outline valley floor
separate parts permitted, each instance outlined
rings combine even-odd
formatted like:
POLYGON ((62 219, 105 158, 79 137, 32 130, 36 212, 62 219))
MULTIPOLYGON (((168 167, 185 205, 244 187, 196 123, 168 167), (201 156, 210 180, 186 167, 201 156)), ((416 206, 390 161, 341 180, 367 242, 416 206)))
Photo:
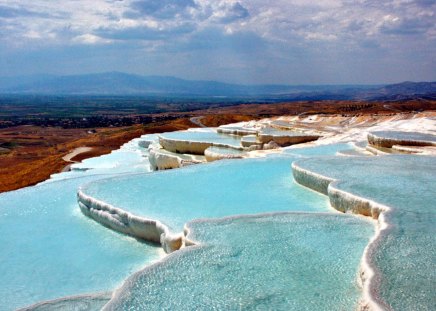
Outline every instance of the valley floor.
POLYGON ((134 138, 145 134, 181 130, 202 125, 212 127, 225 124, 259 119, 265 117, 277 117, 285 115, 295 118, 319 114, 326 118, 315 126, 327 128, 331 131, 335 128, 352 127, 358 130, 390 118, 410 119, 419 111, 431 114, 436 111, 436 102, 427 100, 414 100, 403 102, 361 102, 339 101, 298 102, 266 104, 243 104, 186 112, 165 113, 157 116, 160 121, 126 127, 122 127, 87 129, 66 129, 58 127, 25 125, 12 127, 0 128, 0 193, 33 185, 48 179, 51 174, 63 171, 69 163, 109 153, 134 138), (65 160, 67 155, 77 148, 84 147, 93 148, 65 160))

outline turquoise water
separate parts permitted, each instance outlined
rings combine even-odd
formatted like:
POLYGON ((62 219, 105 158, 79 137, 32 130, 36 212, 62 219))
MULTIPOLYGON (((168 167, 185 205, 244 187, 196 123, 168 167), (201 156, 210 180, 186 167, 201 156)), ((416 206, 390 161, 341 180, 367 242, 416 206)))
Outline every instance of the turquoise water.
POLYGON ((273 128, 265 128, 261 130, 259 134, 262 135, 262 134, 264 135, 283 136, 291 136, 289 137, 298 136, 304 136, 309 135, 304 133, 293 131, 285 130, 281 130, 273 128))
POLYGON ((351 149, 345 149, 347 150, 342 150, 338 151, 337 155, 346 156, 370 156, 372 155, 368 152, 362 151, 363 150, 351 149))
POLYGON ((331 178, 340 180, 338 188, 362 197, 367 198, 384 205, 392 207, 391 211, 387 213, 386 219, 390 226, 381 240, 371 259, 372 263, 381 273, 380 293, 382 302, 396 310, 436 310, 436 297, 434 293, 436 282, 436 225, 436 212, 435 208, 436 196, 436 157, 426 156, 398 155, 389 156, 341 158, 337 157, 300 160, 298 166, 331 178))
POLYGON ((175 170, 148 174, 132 175, 95 182, 83 187, 84 193, 93 197, 128 211, 136 215, 159 220, 176 231, 181 231, 185 223, 193 219, 207 217, 221 217, 230 215, 259 213, 277 211, 325 211, 329 205, 326 197, 298 185, 293 181, 291 173, 292 157, 271 157, 262 159, 230 160, 217 161, 211 164, 193 166, 175 170))
POLYGON ((145 162, 144 159, 144 155, 139 152, 127 151, 117 151, 106 155, 94 158, 87 159, 77 164, 72 164, 72 170, 77 169, 81 170, 90 169, 108 169, 115 170, 121 167, 127 167, 131 168, 132 165, 137 165, 145 162))
POLYGON ((321 145, 310 147, 301 148, 301 147, 294 146, 283 148, 283 153, 298 156, 310 157, 311 156, 321 156, 334 155, 341 150, 345 150, 350 149, 350 144, 346 143, 337 143, 335 144, 321 145))
POLYGON ((207 148, 206 150, 211 152, 223 155, 234 155, 241 156, 245 154, 245 152, 240 150, 231 148, 219 147, 212 146, 212 147, 207 148))
POLYGON ((139 146, 138 144, 140 140, 148 140, 157 141, 157 135, 152 134, 150 135, 143 135, 141 138, 135 139, 125 144, 119 149, 108 154, 97 157, 86 159, 79 163, 75 163, 71 165, 71 171, 62 173, 54 174, 45 182, 50 182, 58 180, 102 174, 106 174, 135 173, 133 172, 142 173, 151 171, 148 159, 148 150, 139 146))
POLYGON ((110 310, 319 310, 355 310, 360 294, 356 279, 361 255, 370 238, 374 233, 373 226, 366 220, 352 216, 333 214, 302 214, 296 213, 250 217, 241 217, 228 220, 197 221, 189 224, 191 234, 187 237, 197 241, 202 246, 188 248, 170 255, 161 263, 149 267, 128 280, 118 295, 105 309, 110 310))
POLYGON ((141 243, 132 238, 118 234, 83 216, 77 206, 76 191, 80 185, 97 177, 89 177, 53 182, 12 192, 0 194, 0 245, 2 246, 0 254, 0 310, 11 310, 44 300, 91 292, 112 290, 131 274, 141 268, 148 262, 158 259, 161 254, 160 248, 141 243))
POLYGON ((113 290, 128 276, 149 262, 160 258, 162 252, 159 247, 141 243, 136 240, 109 230, 84 216, 78 208, 76 194, 79 186, 93 180, 111 177, 107 173, 136 172, 149 172, 146 150, 137 146, 137 140, 133 140, 110 154, 85 161, 75 166, 89 169, 56 174, 50 179, 39 185, 11 192, 0 194, 0 241, 2 248, 0 255, 0 310, 11 310, 41 301, 91 292, 113 290))
POLYGON ((90 294, 75 296, 65 297, 58 299, 47 301, 41 302, 26 308, 19 310, 22 311, 63 311, 98 311, 102 309, 104 305, 108 303, 111 298, 112 294, 111 292, 104 293, 90 294))
POLYGON ((201 131, 184 131, 165 133, 161 135, 164 138, 176 140, 185 140, 197 142, 204 142, 222 144, 228 145, 236 147, 240 147, 240 141, 241 137, 240 136, 221 134, 218 133, 214 130, 207 130, 205 129, 201 131))
MULTIPOLYGON (((85 192, 136 214, 160 220, 177 231, 181 231, 185 223, 194 219, 208 217, 216 218, 230 215, 259 213, 275 211, 328 211, 327 198, 294 183, 291 174, 291 162, 298 157, 304 156, 300 148, 298 152, 268 158, 217 162, 213 164, 193 166, 176 170, 146 174, 149 169, 147 150, 138 146, 135 139, 112 154, 85 161, 75 167, 86 169, 57 175, 51 180, 40 185, 0 195, 0 241, 2 248, 0 255, 0 310, 11 310, 41 301, 74 295, 112 290, 121 284, 127 277, 161 256, 161 249, 114 232, 83 216, 78 208, 76 194, 78 187, 87 184, 85 192), (141 174, 124 175, 108 178, 107 173, 141 172, 141 174)), ((261 243, 259 251, 272 254, 277 253, 288 261, 295 263, 294 271, 300 269, 296 262, 306 262, 305 253, 297 253, 302 245, 290 246, 293 261, 284 255, 286 248, 273 245, 298 240, 295 236, 305 233, 307 240, 309 231, 315 236, 324 233, 318 229, 318 214, 311 216, 285 217, 288 224, 295 224, 295 232, 267 239, 268 230, 284 227, 278 219, 272 216, 265 221, 264 236, 258 233, 253 225, 246 224, 247 220, 240 220, 242 233, 236 227, 230 226, 228 235, 236 234, 242 237, 225 238, 230 244, 226 246, 217 238, 213 239, 214 233, 227 234, 220 221, 208 223, 192 223, 192 227, 199 240, 216 244, 212 253, 205 253, 203 259, 218 253, 225 260, 228 248, 237 248, 235 243, 250 236, 255 237, 244 260, 248 265, 255 250, 254 241, 261 243), (313 220, 314 227, 306 227, 313 220), (207 233, 207 227, 216 228, 207 233)), ((345 273, 355 282, 358 263, 352 261, 361 257, 362 251, 359 243, 347 245, 349 264, 340 261, 345 273)), ((342 299, 354 305, 358 294, 355 284, 346 281, 347 297, 332 298, 332 304, 342 299)), ((322 146, 307 152, 311 155, 328 154, 340 146, 322 146)), ((271 303, 282 306, 283 301, 277 296, 284 281, 277 285, 277 291, 271 303)), ((367 240, 373 228, 369 223, 364 223, 365 229, 359 231, 367 240)), ((60 304, 76 306, 87 303, 79 301, 65 301, 60 304)), ((285 265, 279 265, 278 271, 287 272, 285 265)), ((308 272, 299 276, 301 280, 310 277, 308 272)), ((331 228, 335 227, 340 222, 332 219, 331 228)), ((183 264, 194 266, 199 263, 187 261, 183 264)), ((261 287, 256 295, 261 295, 266 289, 261 287)), ((339 232, 349 232, 344 228, 338 227, 339 232)), ((189 132, 188 137, 202 135, 189 132)), ((349 228, 356 228, 352 220, 349 228)), ((294 274, 293 281, 300 282, 294 274)), ((300 305, 305 301, 293 302, 300 305)))

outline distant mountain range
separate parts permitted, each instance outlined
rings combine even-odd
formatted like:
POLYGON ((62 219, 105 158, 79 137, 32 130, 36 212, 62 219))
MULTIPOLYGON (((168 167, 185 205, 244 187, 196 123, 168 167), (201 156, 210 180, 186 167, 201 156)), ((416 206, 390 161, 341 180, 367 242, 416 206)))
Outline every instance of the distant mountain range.
POLYGON ((407 82, 389 85, 250 85, 232 84, 213 81, 202 81, 186 80, 173 77, 161 76, 144 76, 115 72, 106 73, 79 75, 58 76, 52 75, 40 75, 13 77, 0 77, 0 94, 76 95, 110 95, 185 96, 190 97, 194 96, 213 97, 252 98, 278 100, 312 100, 331 99, 344 100, 351 99, 374 100, 398 100, 417 97, 436 98, 436 82, 407 82))

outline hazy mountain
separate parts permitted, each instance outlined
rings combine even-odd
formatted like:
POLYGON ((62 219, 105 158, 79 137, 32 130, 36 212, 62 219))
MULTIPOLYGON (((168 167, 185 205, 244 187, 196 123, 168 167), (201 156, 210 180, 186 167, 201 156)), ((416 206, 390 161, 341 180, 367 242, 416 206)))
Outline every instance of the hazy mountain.
POLYGON ((357 95, 356 97, 360 99, 381 100, 399 100, 413 98, 429 98, 436 99, 436 82, 410 82, 408 81, 403 83, 387 85, 373 90, 368 90, 357 95))
POLYGON ((60 76, 48 75, 39 75, 16 77, 0 77, 0 93, 7 94, 52 94, 75 95, 169 95, 204 96, 251 97, 271 97, 276 99, 301 100, 332 99, 372 99, 421 96, 435 96, 436 82, 424 82, 420 83, 406 82, 400 84, 380 86, 356 85, 248 85, 232 84, 213 81, 202 81, 186 80, 173 77, 161 76, 144 76, 114 72, 96 74, 60 76))

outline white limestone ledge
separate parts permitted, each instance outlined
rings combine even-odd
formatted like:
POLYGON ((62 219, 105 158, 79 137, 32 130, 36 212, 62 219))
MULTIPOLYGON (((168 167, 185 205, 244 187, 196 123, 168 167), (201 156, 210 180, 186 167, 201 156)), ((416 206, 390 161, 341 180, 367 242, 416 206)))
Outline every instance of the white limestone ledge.
POLYGON ((207 162, 211 162, 219 160, 228 159, 240 159, 244 157, 244 154, 241 152, 226 152, 234 149, 223 148, 217 147, 210 147, 205 150, 205 157, 207 162))
POLYGON ((260 131, 257 129, 253 129, 241 127, 229 127, 221 126, 217 128, 217 133, 225 134, 230 135, 236 135, 240 136, 251 135, 258 135, 256 134, 260 131))
POLYGON ((311 189, 326 195, 329 197, 331 206, 337 210, 344 213, 348 212, 372 217, 372 218, 377 219, 382 211, 386 209, 380 207, 380 205, 370 200, 356 196, 342 190, 338 189, 336 180, 305 169, 299 166, 297 162, 292 162, 292 170, 295 181, 300 184, 311 189))
POLYGON ((83 214, 103 225, 118 232, 132 236, 136 238, 155 243, 159 243, 167 253, 180 249, 182 247, 184 238, 182 233, 180 234, 172 234, 169 230, 167 226, 156 220, 148 219, 134 215, 120 208, 111 205, 88 195, 80 188, 77 193, 78 204, 83 214))
POLYGON ((379 131, 377 132, 372 132, 368 133, 367 139, 370 144, 378 147, 391 148, 395 145, 408 146, 436 146, 436 135, 434 135, 416 132, 410 132, 388 131, 379 131))
POLYGON ((392 150, 403 153, 409 154, 413 154, 432 155, 436 155, 436 146, 412 146, 396 145, 392 145, 392 150))
POLYGON ((379 276, 375 274, 376 268, 371 263, 371 257, 377 247, 379 242, 386 234, 388 225, 385 219, 385 215, 391 210, 387 207, 362 197, 357 196, 337 188, 340 181, 324 176, 312 171, 305 169, 298 165, 298 162, 292 162, 292 170, 295 181, 304 186, 328 196, 332 207, 337 210, 344 213, 352 213, 370 217, 379 221, 376 235, 365 249, 361 263, 359 276, 363 290, 363 295, 359 304, 359 310, 371 311, 386 310, 386 307, 380 298, 376 289, 379 285, 379 276))
POLYGON ((201 156, 181 154, 177 154, 164 149, 150 148, 149 151, 149 160, 152 170, 162 170, 178 168, 190 165, 203 163, 206 162, 205 157, 201 156))
POLYGON ((308 142, 316 140, 320 137, 319 135, 299 134, 300 133, 282 131, 268 132, 267 131, 259 133, 258 137, 260 142, 265 144, 272 141, 281 147, 308 142))
POLYGON ((149 154, 149 160, 152 170, 162 170, 178 168, 182 167, 182 159, 176 155, 163 152, 158 149, 150 149, 149 154))
POLYGON ((159 136, 159 142, 162 147, 166 150, 171 152, 183 154, 188 153, 186 154, 204 155, 205 150, 211 146, 220 147, 231 148, 239 150, 243 150, 243 147, 237 147, 225 144, 209 142, 192 141, 186 140, 174 139, 166 138, 162 136, 159 136))
POLYGON ((263 143, 258 140, 257 135, 246 135, 241 138, 241 145, 246 148, 248 148, 254 146, 258 149, 262 149, 263 143))
POLYGON ((147 148, 154 142, 150 140, 139 140, 137 144, 138 144, 138 146, 143 148, 147 148))
POLYGON ((89 294, 70 296, 60 298, 52 300, 48 300, 44 301, 22 308, 21 308, 16 311, 48 311, 71 310, 100 310, 112 297, 112 292, 103 292, 101 293, 89 294))
POLYGON ((374 155, 387 155, 391 153, 392 153, 392 149, 391 151, 390 148, 380 147, 374 145, 368 144, 365 150, 374 155))

